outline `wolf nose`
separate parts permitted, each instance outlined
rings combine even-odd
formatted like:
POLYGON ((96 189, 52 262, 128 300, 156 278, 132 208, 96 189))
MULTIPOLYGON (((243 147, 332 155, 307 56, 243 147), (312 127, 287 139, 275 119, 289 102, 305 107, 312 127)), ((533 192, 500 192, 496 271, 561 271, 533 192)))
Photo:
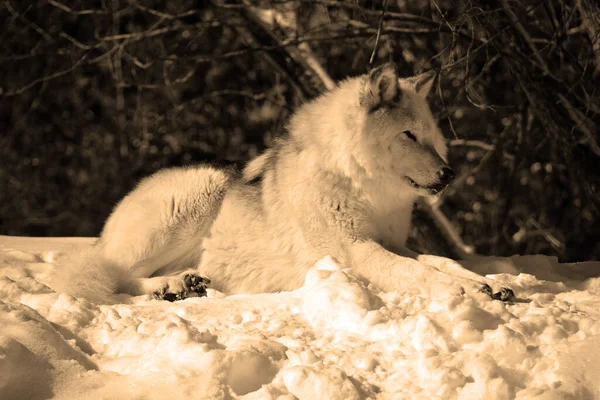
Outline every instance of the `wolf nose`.
POLYGON ((455 177, 455 173, 452 169, 448 167, 445 167, 440 170, 437 173, 441 183, 447 185, 453 181, 455 177))

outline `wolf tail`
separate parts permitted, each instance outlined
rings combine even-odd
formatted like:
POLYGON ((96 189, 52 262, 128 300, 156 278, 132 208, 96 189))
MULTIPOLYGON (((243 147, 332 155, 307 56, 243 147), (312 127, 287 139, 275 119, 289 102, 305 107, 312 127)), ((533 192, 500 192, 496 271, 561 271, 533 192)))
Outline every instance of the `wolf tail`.
POLYGON ((95 245, 90 248, 76 249, 60 259, 55 265, 55 269, 49 278, 47 284, 58 293, 66 293, 72 296, 85 299, 98 304, 113 303, 113 296, 118 290, 120 283, 127 279, 129 274, 124 270, 104 258, 100 246, 95 245))

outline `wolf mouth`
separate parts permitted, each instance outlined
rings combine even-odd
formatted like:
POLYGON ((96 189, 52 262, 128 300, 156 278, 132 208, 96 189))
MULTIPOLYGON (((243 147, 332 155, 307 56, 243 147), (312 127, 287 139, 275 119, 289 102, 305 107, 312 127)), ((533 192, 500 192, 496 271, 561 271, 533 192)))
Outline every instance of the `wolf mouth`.
POLYGON ((405 177, 409 183, 413 188, 419 189, 424 188, 421 185, 417 184, 414 180, 407 176, 405 176, 405 177))
POLYGON ((442 183, 429 186, 424 186, 420 185, 411 178, 407 176, 405 176, 406 179, 412 188, 425 190, 432 194, 436 194, 440 192, 446 188, 447 184, 442 183))

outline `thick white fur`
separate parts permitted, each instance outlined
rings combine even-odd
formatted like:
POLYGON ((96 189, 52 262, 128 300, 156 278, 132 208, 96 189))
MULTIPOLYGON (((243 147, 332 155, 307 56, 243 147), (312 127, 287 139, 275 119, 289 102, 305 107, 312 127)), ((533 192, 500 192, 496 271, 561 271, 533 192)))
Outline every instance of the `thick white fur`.
POLYGON ((49 284, 56 290, 99 302, 106 302, 112 293, 122 292, 137 295, 156 292, 167 285, 172 292, 182 291, 184 287, 181 277, 184 269, 196 267, 202 255, 202 239, 208 234, 233 175, 232 171, 205 166, 197 168, 175 168, 163 170, 141 181, 139 185, 119 203, 106 222, 100 238, 91 250, 74 254, 59 265, 49 284))
POLYGON ((437 172, 446 165, 446 143, 433 118, 426 100, 432 81, 428 75, 399 80, 393 65, 386 65, 369 74, 341 82, 337 88, 298 109, 290 121, 287 134, 265 153, 249 163, 242 175, 208 166, 167 169, 147 178, 118 205, 108 220, 92 256, 93 262, 73 263, 63 269, 62 290, 99 301, 110 291, 119 291, 134 294, 151 293, 166 286, 175 291, 183 287, 181 272, 190 268, 212 280, 212 287, 227 293, 253 293, 296 289, 302 285, 307 271, 322 257, 330 255, 346 266, 353 268, 356 274, 384 290, 428 290, 432 292, 465 289, 478 292, 483 282, 493 283, 447 259, 418 255, 405 248, 413 205, 418 196, 430 194, 425 188, 439 183, 437 172), (107 277, 106 267, 114 280, 86 278, 96 274, 107 277), (418 141, 411 140, 403 131, 410 131, 418 141))

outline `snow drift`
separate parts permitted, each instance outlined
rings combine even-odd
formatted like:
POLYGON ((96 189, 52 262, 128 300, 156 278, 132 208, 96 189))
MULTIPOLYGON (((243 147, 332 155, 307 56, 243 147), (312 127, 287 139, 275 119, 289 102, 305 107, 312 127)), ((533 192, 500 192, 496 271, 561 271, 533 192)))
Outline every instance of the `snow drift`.
POLYGON ((383 293, 359 281, 329 258, 322 260, 308 273, 304 286, 296 291, 271 294, 226 296, 211 289, 207 298, 191 298, 175 303, 154 300, 149 297, 115 296, 115 304, 100 305, 52 291, 45 283, 59 258, 67 257, 71 247, 86 248, 92 239, 48 239, 0 237, 0 399, 162 399, 166 398, 225 399, 589 399, 600 398, 600 278, 600 263, 560 264, 554 258, 542 256, 483 258, 473 263, 473 269, 483 274, 490 266, 508 272, 491 276, 514 289, 521 301, 507 304, 481 296, 457 295, 432 299, 417 293, 383 293))

